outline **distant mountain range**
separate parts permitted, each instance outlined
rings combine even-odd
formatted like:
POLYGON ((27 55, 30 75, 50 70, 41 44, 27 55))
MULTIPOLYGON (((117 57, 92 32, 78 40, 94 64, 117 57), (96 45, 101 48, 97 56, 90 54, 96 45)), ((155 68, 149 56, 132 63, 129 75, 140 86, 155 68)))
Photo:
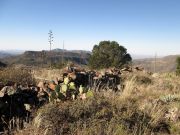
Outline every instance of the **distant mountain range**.
MULTIPOLYGON (((69 50, 63 49, 65 50, 57 48, 52 50, 54 52, 64 52, 62 51, 67 52, 79 53, 83 53, 81 52, 86 53, 92 54, 91 53, 91 51, 81 50, 69 50)), ((46 51, 47 51, 47 50, 46 49, 46 51)))
POLYGON ((0 58, 4 58, 10 56, 12 55, 4 52, 0 52, 0 58))
POLYGON ((19 55, 10 55, 7 57, 5 57, 1 58, 2 62, 9 64, 7 65, 17 64, 21 64, 29 66, 37 66, 42 65, 47 66, 51 64, 55 64, 64 62, 71 61, 74 63, 86 65, 90 56, 90 52, 86 51, 78 50, 72 51, 59 49, 55 49, 51 51, 42 50, 44 51, 26 51, 23 53, 19 55))
POLYGON ((11 56, 19 55, 25 52, 26 51, 20 50, 0 50, 0 58, 3 58, 11 56))
MULTIPOLYGON (((0 51, 0 61, 9 65, 14 64, 21 64, 30 66, 35 65, 33 66, 45 65, 45 66, 50 64, 51 63, 62 63, 62 61, 71 61, 75 63, 80 64, 86 65, 91 54, 91 52, 90 51, 78 50, 64 50, 60 49, 56 48, 58 49, 53 49, 50 53, 50 51, 43 50, 45 51, 20 51, 16 50, 4 51, 0 51)), ((132 54, 133 61, 133 65, 136 66, 140 66, 145 68, 145 70, 159 72, 164 72, 175 71, 176 67, 176 59, 179 55, 172 55, 164 57, 159 57, 155 60, 156 59, 152 57, 154 56, 146 55, 134 55, 132 54)))
MULTIPOLYGON (((0 50, 0 58, 3 58, 11 56, 20 55, 24 53, 24 52, 28 52, 24 50, 0 50)), ((81 53, 87 53, 91 54, 91 51, 81 50, 67 50, 63 49, 65 50, 57 48, 52 50, 54 52, 71 52, 80 54, 81 53)), ((50 50, 42 50, 47 52, 50 50)), ((36 52, 35 50, 34 52, 36 52)))
POLYGON ((154 56, 152 55, 145 55, 135 54, 131 54, 131 56, 133 60, 142 59, 150 58, 154 58, 154 56))
MULTIPOLYGON (((10 56, 19 55, 24 53, 26 51, 22 50, 0 50, 0 58, 2 58, 10 56)), ((71 52, 78 53, 85 52, 91 54, 91 51, 81 50, 67 50, 63 49, 65 50, 57 48, 52 50, 54 52, 64 52, 62 51, 67 52, 71 52)), ((140 59, 148 58, 152 58, 155 56, 151 55, 143 55, 135 54, 131 54, 131 55, 133 59, 133 60, 140 59)), ((43 50, 46 51, 50 51, 48 50, 43 50)))

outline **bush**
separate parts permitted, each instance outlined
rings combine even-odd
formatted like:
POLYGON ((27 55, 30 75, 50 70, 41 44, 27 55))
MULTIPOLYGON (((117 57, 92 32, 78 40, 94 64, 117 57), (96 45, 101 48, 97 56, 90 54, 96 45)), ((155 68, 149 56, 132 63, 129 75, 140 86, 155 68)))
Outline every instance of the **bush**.
POLYGON ((136 82, 140 85, 145 84, 146 85, 147 84, 148 85, 152 83, 152 81, 149 77, 140 75, 139 75, 135 77, 136 82))

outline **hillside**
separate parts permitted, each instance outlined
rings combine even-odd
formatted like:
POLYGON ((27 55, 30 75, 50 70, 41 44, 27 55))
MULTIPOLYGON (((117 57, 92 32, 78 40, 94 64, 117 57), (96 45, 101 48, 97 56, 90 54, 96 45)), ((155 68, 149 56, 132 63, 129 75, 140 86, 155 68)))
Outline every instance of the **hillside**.
POLYGON ((180 55, 171 55, 165 57, 159 58, 156 59, 156 65, 155 63, 155 59, 153 58, 146 59, 142 59, 134 60, 133 63, 134 66, 139 66, 144 67, 145 70, 158 72, 168 72, 175 71, 176 67, 176 58, 179 56, 180 56, 180 55))
POLYGON ((10 54, 0 51, 0 58, 2 58, 6 57, 11 56, 10 54))
POLYGON ((24 51, 22 50, 0 50, 0 58, 3 58, 11 56, 19 55, 24 53, 24 51))
POLYGON ((29 66, 47 66, 51 64, 58 64, 63 62, 61 61, 68 62, 66 61, 71 61, 78 64, 83 64, 83 65, 87 64, 90 53, 89 53, 86 51, 66 51, 68 50, 63 51, 60 49, 56 49, 51 51, 25 51, 23 54, 15 56, 7 57, 3 58, 2 61, 10 65, 15 64, 21 64, 29 66))

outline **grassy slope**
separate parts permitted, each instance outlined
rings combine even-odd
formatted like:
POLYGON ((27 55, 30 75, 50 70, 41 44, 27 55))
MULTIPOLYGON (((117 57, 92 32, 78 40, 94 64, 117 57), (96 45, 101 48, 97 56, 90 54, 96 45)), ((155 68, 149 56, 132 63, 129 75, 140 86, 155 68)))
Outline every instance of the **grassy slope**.
POLYGON ((87 135, 91 135, 89 134, 98 135, 110 135, 123 135, 130 134, 134 135, 149 134, 157 134, 157 133, 161 135, 170 134, 176 135, 180 134, 180 128, 179 130, 180 122, 180 104, 180 78, 172 74, 162 74, 158 76, 154 77, 150 77, 143 73, 134 73, 132 74, 127 74, 123 75, 125 87, 123 92, 119 93, 105 92, 95 93, 95 97, 84 101, 78 100, 72 102, 68 102, 55 104, 49 104, 43 107, 37 112, 37 116, 34 120, 33 124, 17 134, 46 134, 50 135, 57 134, 64 134, 87 135))

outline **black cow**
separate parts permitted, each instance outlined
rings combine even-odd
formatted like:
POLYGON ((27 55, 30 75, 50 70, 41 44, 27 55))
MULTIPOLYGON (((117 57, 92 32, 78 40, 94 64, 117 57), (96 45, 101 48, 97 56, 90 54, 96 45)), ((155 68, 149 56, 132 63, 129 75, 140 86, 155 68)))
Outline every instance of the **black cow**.
POLYGON ((1 106, 0 107, 0 128, 0 132, 5 129, 6 130, 10 130, 16 128, 22 129, 24 126, 24 121, 28 122, 29 116, 30 118, 30 114, 29 110, 26 110, 25 104, 36 107, 39 103, 39 99, 38 101, 37 94, 39 94, 35 91, 30 89, 26 89, 24 90, 20 90, 12 95, 8 95, 6 94, 2 97, 0 99, 1 106))
POLYGON ((77 87, 80 87, 81 84, 83 87, 87 87, 89 84, 89 78, 88 74, 84 73, 79 73, 81 72, 77 73, 76 74, 76 80, 75 78, 74 82, 77 87))
POLYGON ((120 81, 120 77, 117 75, 110 74, 106 73, 106 74, 99 78, 97 78, 93 79, 93 86, 95 90, 95 91, 106 90, 112 89, 112 90, 116 92, 118 89, 117 85, 119 85, 121 80, 120 81))

